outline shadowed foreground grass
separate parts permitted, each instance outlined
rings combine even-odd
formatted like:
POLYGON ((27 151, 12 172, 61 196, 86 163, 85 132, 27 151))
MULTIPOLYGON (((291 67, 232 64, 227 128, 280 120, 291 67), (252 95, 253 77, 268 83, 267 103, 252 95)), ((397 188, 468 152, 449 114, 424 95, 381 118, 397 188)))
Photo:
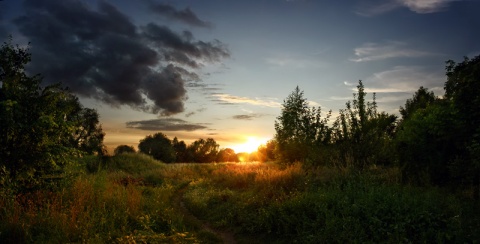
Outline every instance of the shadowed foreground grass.
POLYGON ((473 205, 466 200, 438 189, 406 187, 398 184, 398 171, 394 169, 373 169, 360 173, 346 169, 342 170, 329 168, 305 169, 300 165, 282 166, 270 163, 180 164, 166 165, 143 155, 135 154, 124 154, 110 158, 104 163, 94 157, 81 159, 85 169, 79 170, 60 187, 23 194, 14 194, 7 188, 0 189, 0 242, 37 243, 67 242, 166 243, 215 243, 221 241, 215 235, 202 229, 198 223, 194 223, 178 205, 178 194, 184 194, 182 198, 188 210, 201 220, 206 221, 214 228, 234 232, 239 243, 276 243, 385 242, 471 242, 480 240, 478 234, 478 214, 473 211, 473 205))

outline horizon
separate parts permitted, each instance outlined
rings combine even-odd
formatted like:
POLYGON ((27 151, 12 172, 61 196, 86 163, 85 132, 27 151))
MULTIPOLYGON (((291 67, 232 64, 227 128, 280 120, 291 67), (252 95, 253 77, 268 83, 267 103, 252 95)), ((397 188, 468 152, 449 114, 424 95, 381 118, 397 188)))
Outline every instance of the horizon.
POLYGON ((358 80, 363 80, 368 99, 375 92, 379 110, 398 115, 398 111, 420 86, 427 88, 440 97, 443 93, 445 61, 451 59, 458 62, 465 56, 472 57, 480 54, 480 20, 475 16, 480 8, 480 2, 440 0, 432 1, 387 1, 381 3, 369 0, 329 3, 305 0, 231 1, 210 0, 202 1, 184 0, 166 3, 162 1, 51 1, 7 1, 0 2, 0 37, 3 41, 12 34, 14 43, 21 45, 31 42, 32 64, 28 67, 32 73, 42 73, 45 83, 61 82, 75 93, 85 107, 96 109, 100 115, 100 122, 106 135, 105 144, 110 152, 118 145, 137 146, 140 140, 157 132, 162 132, 170 138, 177 137, 188 144, 200 138, 213 138, 224 148, 239 150, 252 150, 253 146, 274 137, 274 122, 280 111, 283 101, 298 85, 312 106, 320 106, 323 112, 332 111, 331 121, 352 97, 358 80))

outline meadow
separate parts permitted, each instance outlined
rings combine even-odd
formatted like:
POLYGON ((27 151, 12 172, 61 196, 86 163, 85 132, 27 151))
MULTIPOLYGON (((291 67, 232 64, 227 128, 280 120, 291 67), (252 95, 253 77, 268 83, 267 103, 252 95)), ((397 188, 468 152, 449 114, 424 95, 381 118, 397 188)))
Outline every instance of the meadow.
POLYGON ((446 189, 407 186, 399 183, 399 170, 395 168, 372 168, 359 172, 344 168, 305 168, 300 164, 286 165, 268 163, 165 164, 141 154, 122 154, 102 160, 94 156, 82 158, 82 166, 70 169, 70 174, 46 189, 20 194, 11 192, 12 186, 1 188, 0 213, 0 243, 63 243, 67 242, 98 243, 216 243, 228 242, 247 243, 317 243, 362 242, 472 242, 480 240, 478 212, 466 194, 453 194, 446 189))

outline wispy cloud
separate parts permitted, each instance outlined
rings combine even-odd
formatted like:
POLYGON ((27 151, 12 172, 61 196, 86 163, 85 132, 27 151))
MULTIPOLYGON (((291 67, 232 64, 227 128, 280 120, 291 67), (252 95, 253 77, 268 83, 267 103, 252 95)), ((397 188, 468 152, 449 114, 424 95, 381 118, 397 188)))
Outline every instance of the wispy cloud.
POLYGON ((133 128, 142 130, 155 131, 192 131, 196 130, 207 129, 208 124, 190 123, 184 120, 175 118, 163 118, 159 119, 146 120, 138 121, 134 121, 126 122, 126 128, 133 128))
POLYGON ((400 0, 401 4, 402 4, 410 9, 410 10, 415 12, 424 14, 425 13, 430 13, 439 12, 445 10, 450 2, 459 1, 461 0, 400 0))
POLYGON ((391 41, 384 44, 372 43, 366 43, 361 46, 354 49, 355 54, 356 58, 351 58, 350 61, 357 62, 374 61, 387 59, 391 58, 410 57, 408 58, 418 57, 422 57, 436 55, 440 55, 434 53, 413 49, 409 47, 406 43, 402 42, 395 41, 391 41))
POLYGON ((265 114, 252 113, 250 114, 243 114, 239 115, 235 115, 231 118, 238 120, 251 120, 257 118, 259 118, 265 116, 265 114))
POLYGON ((221 102, 219 103, 225 104, 223 103, 230 104, 247 104, 259 106, 270 107, 280 107, 281 105, 280 103, 271 99, 253 98, 236 96, 228 94, 213 94, 212 97, 214 97, 214 101, 221 102))
POLYGON ((389 0, 387 1, 380 1, 377 3, 364 4, 358 8, 359 9, 355 12, 359 15, 369 17, 383 14, 394 10, 400 8, 405 7, 414 12, 420 14, 425 14, 439 12, 443 11, 448 7, 451 2, 458 1, 462 0, 389 0))
POLYGON ((286 56, 278 56, 266 58, 265 61, 268 65, 272 67, 289 68, 303 69, 312 68, 321 68, 326 66, 327 64, 324 62, 313 57, 307 57, 309 56, 301 57, 296 57, 288 55, 284 55, 286 56))
POLYGON ((365 87, 365 91, 371 93, 373 92, 378 93, 413 93, 421 86, 428 88, 436 93, 442 92, 443 88, 443 84, 445 79, 441 70, 435 71, 428 70, 425 68, 418 66, 397 66, 392 69, 376 73, 364 80, 365 87))

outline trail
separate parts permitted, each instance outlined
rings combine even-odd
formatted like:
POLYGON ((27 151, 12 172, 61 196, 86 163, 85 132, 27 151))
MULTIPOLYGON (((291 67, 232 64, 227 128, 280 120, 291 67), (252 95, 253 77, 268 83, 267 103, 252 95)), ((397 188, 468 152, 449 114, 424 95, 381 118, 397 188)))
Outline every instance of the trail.
POLYGON ((230 244, 235 244, 237 243, 232 233, 227 231, 219 230, 211 226, 208 222, 198 219, 194 214, 189 211, 185 205, 183 198, 184 194, 188 188, 189 184, 190 183, 186 184, 176 191, 174 196, 172 200, 173 206, 178 208, 184 216, 188 223, 192 223, 202 230, 212 233, 220 239, 223 243, 230 244))

